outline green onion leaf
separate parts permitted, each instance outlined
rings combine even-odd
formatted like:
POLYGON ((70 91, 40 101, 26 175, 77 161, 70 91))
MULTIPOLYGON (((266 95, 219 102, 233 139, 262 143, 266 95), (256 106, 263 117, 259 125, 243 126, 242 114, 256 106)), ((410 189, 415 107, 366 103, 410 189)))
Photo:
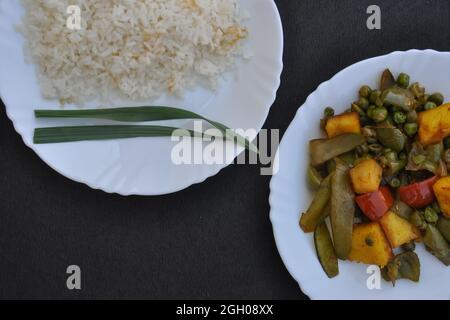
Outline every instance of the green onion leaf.
MULTIPOLYGON (((34 144, 41 144, 69 142, 79 141, 120 139, 142 137, 165 137, 172 136, 178 128, 159 126, 129 125, 113 125, 109 126, 76 126, 41 128, 35 129, 34 138, 34 144)), ((191 130, 184 129, 176 132, 181 136, 200 137, 198 133, 191 130)))
POLYGON ((130 107, 120 108, 98 109, 72 110, 35 110, 35 114, 36 118, 78 118, 101 119, 125 122, 142 122, 187 119, 197 119, 205 121, 209 123, 224 133, 228 140, 235 141, 240 145, 256 153, 259 153, 257 146, 232 130, 223 124, 210 120, 198 114, 183 109, 161 106, 153 106, 151 107, 145 106, 143 107, 130 107))

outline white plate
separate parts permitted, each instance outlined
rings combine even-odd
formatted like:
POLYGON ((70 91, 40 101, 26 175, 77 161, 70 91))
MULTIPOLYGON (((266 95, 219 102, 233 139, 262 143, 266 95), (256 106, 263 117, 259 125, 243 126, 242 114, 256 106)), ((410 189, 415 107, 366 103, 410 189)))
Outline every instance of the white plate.
MULTIPOLYGON (((23 37, 15 31, 15 26, 20 22, 23 10, 18 0, 8 0, 0 2, 0 95, 6 107, 7 114, 14 124, 15 129, 23 138, 25 144, 31 148, 51 167, 63 175, 73 180, 84 183, 93 188, 124 195, 159 195, 178 191, 218 173, 226 165, 174 165, 171 160, 171 150, 175 144, 168 138, 135 139, 95 142, 82 142, 52 145, 36 145, 32 143, 33 131, 36 126, 61 125, 65 122, 36 121, 33 116, 33 109, 38 107, 59 108, 58 102, 42 100, 35 73, 34 66, 25 62, 23 51, 23 37)), ((183 99, 162 98, 146 104, 179 106, 200 113, 209 118, 223 123, 232 128, 255 129, 259 132, 275 99, 282 69, 283 35, 279 13, 273 0, 246 0, 241 2, 242 9, 250 14, 250 19, 245 22, 249 30, 249 39, 246 45, 253 56, 248 62, 244 61, 239 62, 238 67, 223 78, 216 93, 200 88, 187 93, 183 99)), ((226 151, 236 155, 241 152, 242 148, 235 151, 232 144, 228 142, 226 151)), ((65 123, 89 124, 98 122, 76 120, 65 123)), ((119 101, 116 105, 136 105, 136 102, 119 101)))
POLYGON ((450 269, 446 267, 434 257, 425 251, 422 245, 418 245, 418 253, 422 267, 420 283, 399 280, 395 288, 382 280, 380 290, 369 290, 366 284, 368 277, 366 265, 340 261, 340 275, 332 280, 327 278, 316 257, 312 234, 303 234, 298 225, 301 211, 307 208, 312 198, 312 194, 306 183, 306 172, 309 161, 308 148, 309 140, 320 137, 319 121, 326 106, 333 105, 339 113, 347 109, 352 101, 356 100, 359 87, 364 83, 375 87, 381 73, 385 68, 389 68, 396 74, 403 71, 411 75, 412 80, 421 82, 428 90, 441 92, 450 100, 450 79, 446 71, 450 69, 450 53, 441 53, 429 50, 425 51, 412 50, 407 52, 395 52, 389 55, 366 60, 351 66, 339 73, 330 80, 320 85, 316 91, 310 95, 298 112, 286 133, 279 148, 279 173, 272 178, 270 199, 271 209, 270 217, 273 225, 274 235, 279 252, 289 272, 300 285, 303 292, 313 299, 450 299, 450 269))

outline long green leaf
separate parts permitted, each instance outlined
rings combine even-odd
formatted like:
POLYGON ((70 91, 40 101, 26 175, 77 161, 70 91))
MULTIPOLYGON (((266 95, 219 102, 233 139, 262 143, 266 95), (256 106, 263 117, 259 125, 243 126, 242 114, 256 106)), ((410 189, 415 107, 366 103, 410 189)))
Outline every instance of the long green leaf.
MULTIPOLYGON (((127 125, 113 125, 111 126, 82 126, 60 127, 39 128, 35 129, 34 138, 34 143, 37 144, 59 143, 66 142, 120 139, 142 137, 163 137, 172 136, 178 128, 161 126, 127 125)), ((184 129, 180 131, 179 130, 180 136, 186 136, 197 137, 199 134, 191 130, 184 129), (184 130, 186 134, 182 134, 184 130)))
POLYGON ((197 119, 205 121, 209 123, 224 133, 228 139, 236 142, 247 149, 257 153, 259 152, 257 146, 240 135, 236 134, 233 130, 222 124, 208 119, 196 113, 182 109, 162 106, 145 106, 141 107, 131 107, 119 108, 97 109, 73 110, 35 110, 35 114, 36 118, 78 118, 101 119, 125 122, 143 122, 169 120, 188 119, 197 119))

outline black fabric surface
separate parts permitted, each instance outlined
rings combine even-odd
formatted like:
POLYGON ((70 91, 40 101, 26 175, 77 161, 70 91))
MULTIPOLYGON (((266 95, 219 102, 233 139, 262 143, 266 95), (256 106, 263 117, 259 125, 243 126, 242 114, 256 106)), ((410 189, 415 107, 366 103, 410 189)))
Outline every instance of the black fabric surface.
MULTIPOLYGON (((175 194, 158 197, 123 197, 92 190, 86 186, 69 180, 53 171, 24 145, 6 116, 2 105, 0 109, 0 298, 46 298, 69 299, 92 298, 215 299, 295 299, 306 298, 285 268, 276 250, 269 218, 269 177, 259 176, 259 166, 231 166, 204 183, 175 194), (73 263, 82 268, 82 291, 69 291, 66 287, 66 267, 73 263)), ((377 0, 376 4, 382 8, 382 31, 369 31, 366 26, 366 9, 374 1, 276 0, 282 17, 285 35, 284 71, 280 90, 265 127, 286 130, 297 109, 317 86, 348 65, 364 59, 398 50, 430 48, 450 52, 450 1, 377 0)))

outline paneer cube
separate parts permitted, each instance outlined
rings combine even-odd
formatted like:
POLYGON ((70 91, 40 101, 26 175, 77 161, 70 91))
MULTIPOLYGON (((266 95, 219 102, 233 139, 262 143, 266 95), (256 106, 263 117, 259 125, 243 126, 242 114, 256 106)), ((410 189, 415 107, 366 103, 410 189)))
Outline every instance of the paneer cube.
POLYGON ((448 136, 450 135, 450 104, 445 104, 441 106, 427 111, 419 113, 418 121, 419 125, 419 139, 421 144, 425 146, 431 144, 438 143, 448 136))
POLYGON ((325 129, 329 138, 331 138, 347 133, 361 133, 360 115, 356 112, 347 112, 349 113, 344 113, 340 115, 335 116, 327 120, 325 129))
POLYGON ((392 248, 396 248, 402 245, 418 239, 420 238, 420 231, 408 221, 389 210, 379 221, 382 228, 387 237, 392 248))
POLYGON ((443 213, 446 217, 450 218, 450 176, 445 177, 441 178, 434 184, 433 189, 436 197, 438 201, 440 207, 443 213))
POLYGON ((359 163, 353 168, 350 171, 350 175, 354 191, 359 194, 369 193, 374 192, 378 190, 382 179, 382 174, 383 168, 373 159, 366 159, 359 163))
POLYGON ((352 242, 352 246, 349 258, 350 261, 373 265, 383 266, 387 265, 393 256, 392 250, 381 227, 376 221, 372 223, 355 225, 353 231, 352 242))

